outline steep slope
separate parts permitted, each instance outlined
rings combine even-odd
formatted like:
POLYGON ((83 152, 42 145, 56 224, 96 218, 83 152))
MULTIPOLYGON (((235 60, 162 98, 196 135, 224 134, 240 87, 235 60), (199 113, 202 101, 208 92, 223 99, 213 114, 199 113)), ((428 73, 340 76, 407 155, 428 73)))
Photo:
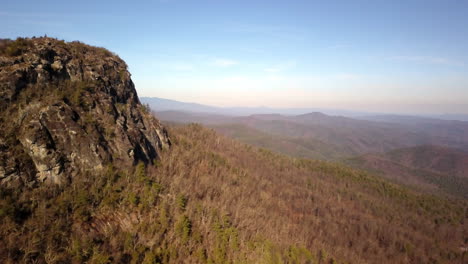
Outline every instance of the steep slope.
POLYGON ((424 189, 441 192, 468 198, 468 154, 458 150, 445 147, 428 145, 413 147, 394 150, 386 153, 376 154, 368 154, 346 160, 345 163, 352 166, 363 169, 368 170, 400 183, 411 185, 424 189))
POLYGON ((38 38, 34 39, 19 39, 15 41, 3 40, 0 46, 0 123, 0 184, 32 184, 38 181, 61 183, 69 180, 77 174, 85 171, 94 172, 101 170, 110 162, 125 164, 135 164, 139 161, 151 164, 158 156, 158 150, 170 144, 167 135, 156 119, 140 104, 126 64, 117 56, 102 48, 91 47, 78 42, 67 43, 50 38, 38 38))

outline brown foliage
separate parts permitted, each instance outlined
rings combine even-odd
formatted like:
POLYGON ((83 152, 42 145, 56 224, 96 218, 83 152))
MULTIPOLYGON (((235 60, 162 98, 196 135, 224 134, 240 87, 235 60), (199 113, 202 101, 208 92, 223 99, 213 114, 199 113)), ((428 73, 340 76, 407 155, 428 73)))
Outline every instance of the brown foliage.
POLYGON ((464 260, 459 248, 467 238, 466 201, 448 200, 415 192, 358 171, 330 163, 290 158, 252 147, 220 136, 213 131, 197 125, 170 128, 173 144, 171 149, 163 152, 157 166, 145 167, 141 164, 127 171, 118 171, 111 166, 101 175, 80 175, 68 186, 54 188, 45 185, 23 192, 1 189, 0 234, 0 263, 21 262, 56 263, 61 262, 182 263, 454 263, 464 260))

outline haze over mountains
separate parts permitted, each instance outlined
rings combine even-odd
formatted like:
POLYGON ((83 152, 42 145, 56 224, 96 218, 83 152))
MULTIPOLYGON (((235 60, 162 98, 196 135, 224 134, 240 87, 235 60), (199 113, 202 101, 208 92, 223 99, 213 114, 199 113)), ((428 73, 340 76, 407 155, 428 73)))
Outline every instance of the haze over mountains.
MULTIPOLYGON (((353 155, 374 152, 385 152, 397 148, 421 145, 437 145, 455 148, 464 151, 468 151, 468 122, 452 120, 445 120, 423 117, 387 115, 372 115, 355 118, 328 115, 318 112, 295 115, 286 115, 273 113, 265 114, 254 114, 246 116, 236 116, 202 112, 190 112, 184 103, 181 107, 173 106, 171 110, 160 111, 159 108, 154 109, 163 120, 186 123, 195 122, 219 126, 229 124, 237 124, 269 134, 290 138, 314 139, 335 147, 341 148, 341 152, 345 155, 353 155)), ((142 101, 150 105, 148 99, 143 98, 142 101)))
MULTIPOLYGON (((184 103, 170 103, 158 109, 173 109, 156 113, 164 121, 183 123, 200 123, 210 126, 220 133, 244 142, 285 154, 297 157, 336 161, 372 172, 397 182, 432 191, 466 197, 468 192, 468 172, 466 168, 468 149, 468 122, 453 120, 447 120, 425 117, 394 115, 370 115, 350 117, 328 115, 318 112, 295 115, 275 114, 258 114, 234 116, 232 111, 227 115, 215 114, 211 108, 204 108, 199 105, 194 108, 184 103), (207 112, 191 112, 187 109, 211 110, 207 112), (427 165, 420 162, 426 161, 427 165)), ((153 101, 144 97, 143 101, 149 104, 153 101)))
POLYGON ((216 114, 234 116, 240 116, 258 114, 270 114, 297 115, 315 112, 320 112, 329 115, 361 118, 371 116, 380 119, 389 117, 389 121, 401 118, 412 118, 416 117, 421 118, 427 118, 447 120, 451 120, 468 121, 468 114, 444 114, 422 115, 402 115, 386 114, 342 109, 324 108, 274 108, 265 106, 259 107, 218 107, 195 103, 186 102, 156 97, 141 97, 142 103, 150 105, 153 110, 158 112, 167 111, 175 111, 192 112, 208 114, 216 114))

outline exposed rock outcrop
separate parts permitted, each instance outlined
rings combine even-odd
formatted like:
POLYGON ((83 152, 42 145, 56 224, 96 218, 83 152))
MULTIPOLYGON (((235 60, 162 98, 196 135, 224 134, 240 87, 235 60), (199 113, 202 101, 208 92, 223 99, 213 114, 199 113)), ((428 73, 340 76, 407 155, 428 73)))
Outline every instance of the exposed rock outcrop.
POLYGON ((78 173, 95 172, 105 167, 111 162, 116 166, 125 166, 139 162, 151 163, 158 158, 161 149, 168 147, 170 143, 167 133, 146 107, 141 105, 126 65, 118 56, 102 48, 92 47, 79 42, 68 43, 50 38, 35 38, 12 41, 6 40, 0 42, 0 184, 32 184, 43 181, 57 183, 62 183, 72 179, 78 173))

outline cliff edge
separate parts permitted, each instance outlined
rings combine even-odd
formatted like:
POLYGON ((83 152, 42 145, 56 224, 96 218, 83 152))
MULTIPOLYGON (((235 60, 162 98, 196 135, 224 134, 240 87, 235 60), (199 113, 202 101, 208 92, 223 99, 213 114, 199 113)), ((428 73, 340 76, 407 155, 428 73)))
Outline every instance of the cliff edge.
POLYGON ((118 167, 123 167, 141 162, 152 163, 159 157, 160 151, 171 144, 166 131, 156 118, 152 116, 148 108, 140 104, 136 91, 125 62, 116 55, 103 48, 92 47, 80 42, 66 42, 51 38, 38 38, 10 40, 0 40, 0 125, 0 184, 9 185, 33 185, 38 182, 63 183, 69 181, 78 173, 91 173, 101 170, 111 163, 118 167))

